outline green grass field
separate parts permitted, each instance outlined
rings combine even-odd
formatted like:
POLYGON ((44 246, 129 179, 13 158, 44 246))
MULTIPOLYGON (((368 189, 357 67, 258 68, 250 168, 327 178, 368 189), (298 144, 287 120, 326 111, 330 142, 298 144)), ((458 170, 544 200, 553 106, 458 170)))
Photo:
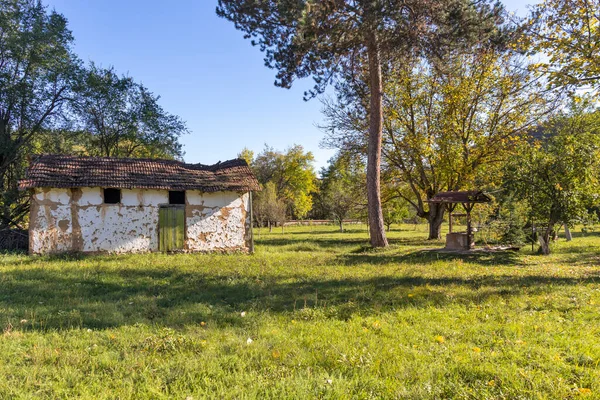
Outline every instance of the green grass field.
POLYGON ((425 241, 425 230, 402 225, 389 233, 391 248, 379 252, 368 249, 366 228, 354 226, 348 233, 337 233, 335 227, 300 227, 260 234, 255 255, 146 255, 71 257, 0 256, 0 369, 0 399, 79 398, 101 399, 300 398, 384 398, 533 399, 600 398, 600 236, 576 237, 573 242, 559 241, 548 258, 529 252, 453 256, 424 251, 442 244, 425 241))

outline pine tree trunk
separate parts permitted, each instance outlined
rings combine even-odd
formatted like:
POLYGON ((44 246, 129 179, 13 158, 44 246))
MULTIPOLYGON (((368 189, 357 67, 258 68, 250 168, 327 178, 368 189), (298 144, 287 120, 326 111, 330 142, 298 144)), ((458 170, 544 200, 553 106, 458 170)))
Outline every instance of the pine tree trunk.
POLYGON ((380 192, 380 172, 382 141, 382 128, 383 114, 382 101, 383 91, 381 67, 380 54, 376 36, 374 32, 370 34, 367 47, 369 60, 370 92, 369 132, 368 145, 367 180, 368 213, 370 236, 370 242, 373 247, 386 247, 388 244, 386 237, 383 216, 380 192))
POLYGON ((436 240, 441 239, 441 228, 443 221, 445 206, 442 204, 430 203, 428 218, 429 228, 429 235, 428 240, 436 240))

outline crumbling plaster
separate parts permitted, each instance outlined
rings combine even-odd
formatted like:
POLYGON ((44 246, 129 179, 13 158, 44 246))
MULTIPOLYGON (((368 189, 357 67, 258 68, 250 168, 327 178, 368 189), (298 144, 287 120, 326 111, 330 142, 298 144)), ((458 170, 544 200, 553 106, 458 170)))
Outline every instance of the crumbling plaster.
MULTIPOLYGON (((168 190, 122 189, 121 204, 103 204, 103 188, 47 189, 34 189, 31 200, 30 235, 30 252, 36 254, 67 252, 103 252, 118 253, 158 251, 158 231, 159 207, 168 203, 168 190)), ((225 192, 207 193, 187 190, 185 212, 186 235, 184 251, 249 250, 251 237, 250 218, 250 198, 248 193, 225 192)))

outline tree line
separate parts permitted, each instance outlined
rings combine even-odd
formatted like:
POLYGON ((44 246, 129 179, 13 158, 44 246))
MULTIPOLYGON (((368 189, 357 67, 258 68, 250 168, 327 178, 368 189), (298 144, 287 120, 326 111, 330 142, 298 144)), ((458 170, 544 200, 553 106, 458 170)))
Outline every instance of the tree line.
MULTIPOLYGON (((329 219, 339 224, 340 231, 344 231, 344 221, 350 219, 366 220, 367 211, 366 188, 366 166, 362 158, 349 153, 339 153, 329 160, 326 166, 317 173, 314 168, 314 155, 310 152, 306 152, 301 145, 294 145, 282 152, 267 145, 258 155, 245 147, 237 156, 246 160, 264 189, 253 195, 253 207, 254 223, 260 227, 269 227, 271 231, 276 226, 282 226, 289 220, 315 219, 320 220, 329 219)), ((384 201, 384 211, 385 223, 389 230, 391 224, 401 222, 411 215, 408 202, 397 198, 389 198, 384 201)))
POLYGON ((92 62, 86 65, 73 52, 74 37, 68 28, 67 19, 55 11, 51 11, 38 0, 1 0, 0 5, 0 178, 2 186, 0 192, 0 228, 23 226, 29 208, 28 195, 17 190, 18 180, 23 177, 30 156, 42 153, 55 153, 98 156, 181 158, 183 153, 179 138, 188 128, 180 118, 165 111, 159 104, 159 97, 131 77, 118 74, 113 67, 103 67, 92 62))

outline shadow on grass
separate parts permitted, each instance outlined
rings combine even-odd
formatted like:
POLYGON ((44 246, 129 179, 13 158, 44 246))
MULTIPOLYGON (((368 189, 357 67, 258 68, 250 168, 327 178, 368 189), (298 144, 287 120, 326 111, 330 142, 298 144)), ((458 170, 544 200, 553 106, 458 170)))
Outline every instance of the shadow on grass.
POLYGON ((27 255, 28 251, 23 249, 1 249, 0 252, 0 256, 16 256, 27 255))
POLYGON ((589 245, 581 244, 577 244, 572 242, 570 243, 569 243, 568 247, 562 247, 557 249, 553 249, 555 254, 579 254, 577 255, 586 254, 597 254, 594 252, 590 252, 590 247, 589 245))
POLYGON ((279 247, 299 245, 310 245, 322 248, 336 248, 341 249, 349 247, 354 247, 358 245, 364 245, 369 242, 364 239, 357 238, 325 239, 321 238, 317 239, 298 240, 298 238, 278 238, 274 239, 269 238, 265 239, 256 239, 256 246, 268 246, 279 247))
MULTIPOLYGON (((182 272, 176 268, 132 268, 116 269, 66 266, 61 271, 38 268, 4 271, 0 280, 0 322, 4 327, 21 325, 23 330, 59 330, 77 328, 103 329, 142 323, 173 327, 181 327, 206 321, 217 326, 243 326, 244 320, 238 315, 242 311, 280 313, 292 313, 303 307, 322 310, 328 318, 348 319, 355 315, 411 307, 442 307, 450 303, 477 304, 494 297, 504 297, 562 291, 561 287, 595 283, 600 282, 600 276, 574 277, 491 275, 471 277, 380 276, 361 279, 333 279, 322 277, 250 275, 182 272)), ((410 255, 398 259, 406 263, 410 255)))
POLYGON ((357 251, 338 256, 336 260, 340 264, 349 266, 363 264, 381 265, 388 264, 421 264, 426 265, 441 261, 457 261, 476 264, 486 266, 520 266, 524 265, 518 254, 514 252, 474 252, 469 254, 459 253, 446 253, 435 250, 421 250, 403 254, 378 253, 369 249, 360 249, 357 251))
POLYGON ((48 262, 46 263, 65 262, 92 261, 96 260, 100 263, 104 263, 116 261, 124 262, 137 256, 134 254, 102 254, 94 253, 72 252, 67 252, 44 255, 37 255, 29 256, 27 252, 12 252, 5 255, 10 256, 18 257, 16 260, 9 257, 5 259, 0 258, 0 267, 4 265, 17 265, 22 266, 33 265, 48 262))
POLYGON ((565 265, 578 266, 593 266, 600 265, 600 253, 596 251, 590 251, 590 248, 587 246, 571 246, 573 247, 563 248, 556 254, 567 255, 563 258, 565 265))
MULTIPOLYGON (((576 231, 572 231, 572 235, 573 239, 591 237, 600 237, 600 231, 592 231, 586 232, 576 231)), ((564 238, 564 233, 561 232, 559 236, 559 237, 564 238)))
MULTIPOLYGON (((304 308, 323 311, 327 318, 349 319, 353 316, 410 307, 443 307, 451 303, 478 304, 493 298, 560 292, 566 287, 600 282, 598 270, 592 270, 587 276, 577 277, 511 274, 512 268, 506 272, 470 277, 468 264, 464 276, 426 276, 408 276, 390 275, 390 269, 377 269, 385 265, 419 265, 425 268, 439 262, 472 264, 476 267, 523 266, 522 254, 511 252, 456 254, 425 250, 432 247, 441 247, 441 242, 426 241, 423 237, 390 239, 391 249, 369 249, 367 239, 343 236, 331 237, 320 232, 320 237, 301 238, 265 237, 258 244, 292 254, 296 252, 329 251, 337 253, 326 257, 328 263, 302 270, 289 266, 289 270, 263 269, 264 259, 254 259, 259 267, 239 270, 244 272, 227 270, 191 271, 177 267, 178 258, 165 256, 122 256, 70 254, 37 257, 16 257, 0 264, 13 266, 0 272, 0 329, 15 326, 31 330, 59 330, 75 328, 106 329, 138 323, 175 327, 198 324, 203 321, 222 326, 246 326, 239 313, 247 311, 289 314, 304 308), (341 275, 319 274, 319 268, 326 269, 328 264, 342 271, 341 275), (58 263, 60 267, 44 268, 44 263, 58 263), (363 265, 359 274, 352 274, 358 265, 363 265), (371 267, 382 274, 368 272, 371 267)), ((584 246, 573 245, 560 249, 559 253, 574 265, 598 264, 597 255, 584 246)), ((253 257, 241 259, 232 257, 231 262, 252 263, 253 257)), ((549 305, 548 307, 574 307, 574 305, 549 305)))
MULTIPOLYGON (((330 249, 346 249, 353 247, 360 246, 360 250, 369 248, 369 242, 367 238, 342 238, 319 238, 303 240, 299 241, 298 238, 280 238, 270 239, 272 238, 257 239, 255 243, 259 246, 268 246, 279 247, 299 245, 306 246, 313 246, 317 248, 330 249)), ((442 242, 434 241, 428 241, 421 237, 415 238, 388 238, 388 243, 392 246, 429 247, 442 242)))

